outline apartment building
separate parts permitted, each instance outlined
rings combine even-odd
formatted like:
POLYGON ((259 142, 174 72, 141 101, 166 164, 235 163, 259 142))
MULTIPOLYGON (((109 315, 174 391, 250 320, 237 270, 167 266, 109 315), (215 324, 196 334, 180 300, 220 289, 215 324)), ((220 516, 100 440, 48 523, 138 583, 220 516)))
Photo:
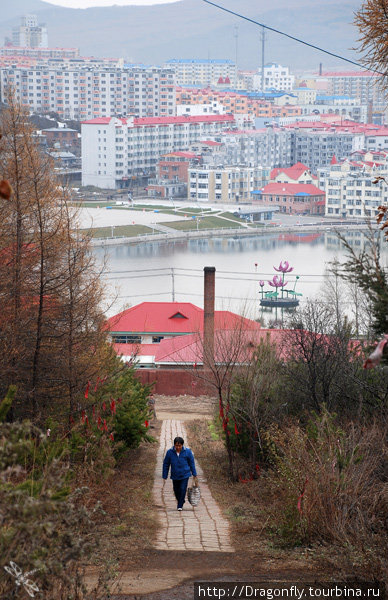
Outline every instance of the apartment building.
POLYGON ((233 61, 225 59, 172 59, 165 62, 165 67, 174 70, 176 77, 177 84, 182 86, 189 85, 199 85, 203 86, 214 85, 221 79, 223 80, 228 79, 231 85, 236 85, 237 79, 237 69, 236 65, 233 61))
POLYGON ((224 203, 235 203, 244 202, 246 203, 250 200, 252 192, 263 185, 263 178, 267 172, 258 167, 234 166, 221 166, 217 167, 203 166, 189 169, 188 193, 187 191, 188 199, 199 202, 224 203))
POLYGON ((264 89, 262 89, 262 78, 261 67, 258 71, 258 73, 253 76, 253 89, 260 91, 272 90, 287 91, 292 91, 295 83, 295 76, 291 74, 288 67, 285 67, 276 63, 271 63, 264 66, 264 89))
POLYGON ((301 162, 309 165, 312 172, 316 173, 319 167, 325 166, 329 165, 334 155, 338 157, 346 157, 353 151, 357 149, 355 142, 355 136, 352 132, 320 131, 304 131, 299 129, 294 131, 293 142, 293 155, 296 162, 301 162))
POLYGON ((326 72, 321 76, 328 81, 328 93, 331 95, 346 95, 357 99, 364 104, 371 102, 376 106, 386 106, 387 102, 387 94, 382 89, 379 84, 379 78, 377 74, 366 71, 343 71, 341 72, 326 72))
POLYGON ((144 117, 151 116, 173 116, 175 112, 175 86, 174 71, 157 67, 145 67, 129 66, 121 68, 117 67, 85 65, 82 61, 80 65, 72 66, 65 64, 59 66, 43 65, 26 68, 18 67, 8 67, 0 68, 0 101, 6 102, 8 88, 12 87, 18 100, 33 113, 57 112, 63 118, 81 120, 115 115, 144 117))
POLYGON ((216 91, 208 89, 193 88, 177 88, 176 97, 177 108, 181 105, 190 106, 207 104, 211 105, 215 103, 223 105, 225 111, 238 115, 245 115, 253 117, 263 117, 272 118, 290 116, 297 116, 301 114, 301 110, 298 106, 286 105, 287 99, 285 97, 283 102, 277 102, 277 96, 286 96, 283 94, 271 94, 268 101, 263 100, 262 95, 255 93, 244 93, 229 91, 216 91))
POLYGON ((13 46, 6 46, 0 47, 0 57, 5 58, 10 58, 9 64, 21 62, 26 62, 26 59, 44 60, 57 59, 74 59, 79 58, 79 48, 60 48, 38 47, 24 47, 11 45, 13 46))
POLYGON ((293 132, 283 128, 271 127, 245 131, 240 130, 236 131, 232 130, 228 131, 216 136, 215 140, 223 144, 225 157, 225 164, 244 164, 248 166, 289 167, 295 162, 293 159, 293 132))
POLYGON ((198 140, 210 138, 234 124, 234 117, 230 115, 204 115, 189 117, 162 117, 140 118, 129 117, 120 119, 107 117, 89 120, 82 123, 82 184, 96 186, 108 189, 120 189, 130 187, 131 182, 137 178, 155 175, 157 162, 162 155, 187 149, 198 140))
POLYGON ((28 14, 21 17, 19 26, 12 29, 12 41, 15 46, 28 47, 32 48, 39 47, 48 47, 47 27, 43 24, 38 24, 37 15, 28 14))
POLYGON ((388 162, 381 164, 346 160, 341 163, 334 162, 329 168, 319 170, 320 187, 326 192, 326 215, 343 218, 352 217, 360 218, 376 217, 380 204, 388 204, 388 188, 384 181, 378 181, 375 185, 373 181, 377 176, 388 177, 388 162))

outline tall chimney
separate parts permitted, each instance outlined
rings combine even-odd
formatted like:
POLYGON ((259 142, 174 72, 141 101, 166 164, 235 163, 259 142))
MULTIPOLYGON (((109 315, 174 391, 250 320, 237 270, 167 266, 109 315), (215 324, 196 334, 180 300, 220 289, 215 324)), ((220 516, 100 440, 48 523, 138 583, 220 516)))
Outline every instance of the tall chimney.
POLYGON ((204 267, 204 330, 203 357, 204 367, 211 366, 214 362, 214 319, 215 297, 215 267, 204 267))

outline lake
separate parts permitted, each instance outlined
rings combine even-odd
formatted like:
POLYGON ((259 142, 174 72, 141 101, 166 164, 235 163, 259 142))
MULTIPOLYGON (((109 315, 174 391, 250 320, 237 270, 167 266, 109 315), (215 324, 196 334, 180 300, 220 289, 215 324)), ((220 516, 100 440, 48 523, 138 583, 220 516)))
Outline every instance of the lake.
MULTIPOLYGON (((208 266, 216 267, 216 309, 227 309, 246 314, 253 318, 260 318, 262 309, 259 305, 259 280, 264 280, 268 289, 267 281, 277 272, 272 268, 279 266, 280 261, 288 261, 294 270, 285 276, 289 289, 294 289, 295 275, 299 275, 295 290, 303 294, 301 302, 317 297, 321 294, 329 263, 335 259, 344 260, 345 253, 335 231, 288 233, 279 231, 247 237, 217 237, 170 242, 156 242, 93 248, 98 260, 102 260, 106 252, 108 260, 108 271, 105 276, 109 302, 113 301, 107 312, 109 316, 143 301, 171 301, 190 302, 203 307, 203 267, 208 266)), ((361 249, 365 241, 365 234, 358 230, 348 230, 345 235, 353 247, 361 249)), ((383 256, 387 257, 387 246, 385 242, 383 256)))

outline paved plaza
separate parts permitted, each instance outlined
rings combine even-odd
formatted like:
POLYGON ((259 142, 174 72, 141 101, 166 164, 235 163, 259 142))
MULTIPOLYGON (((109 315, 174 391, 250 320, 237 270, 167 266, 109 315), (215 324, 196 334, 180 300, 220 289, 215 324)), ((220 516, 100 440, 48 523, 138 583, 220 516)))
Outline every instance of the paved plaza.
MULTIPOLYGON (((176 502, 173 492, 172 483, 169 478, 165 483, 162 478, 162 464, 166 451, 172 447, 174 438, 181 435, 186 441, 187 437, 183 423, 179 420, 163 420, 157 459, 154 488, 154 501, 157 508, 160 524, 160 528, 157 539, 156 548, 163 550, 179 550, 235 552, 230 542, 229 525, 222 515, 205 481, 201 467, 196 460, 196 465, 201 493, 201 499, 197 507, 193 507, 186 501, 182 511, 177 511, 176 502)), ((193 479, 189 479, 190 486, 193 479)))

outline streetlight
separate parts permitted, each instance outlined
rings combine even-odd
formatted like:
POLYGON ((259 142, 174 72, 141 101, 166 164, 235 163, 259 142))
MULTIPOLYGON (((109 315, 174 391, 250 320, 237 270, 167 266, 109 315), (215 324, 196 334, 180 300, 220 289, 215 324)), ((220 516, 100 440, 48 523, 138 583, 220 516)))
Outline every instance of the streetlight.
POLYGON ((115 227, 113 224, 111 227, 111 236, 113 239, 114 235, 114 231, 115 227))

